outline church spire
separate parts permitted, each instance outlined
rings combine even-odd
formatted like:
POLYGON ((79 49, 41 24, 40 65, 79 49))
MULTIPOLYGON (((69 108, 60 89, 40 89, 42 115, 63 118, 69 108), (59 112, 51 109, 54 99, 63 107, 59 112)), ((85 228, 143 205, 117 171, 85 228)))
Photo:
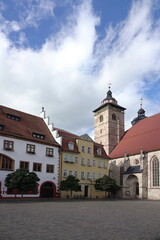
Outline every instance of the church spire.
POLYGON ((108 88, 107 95, 105 99, 101 102, 102 105, 106 103, 112 103, 117 105, 117 103, 116 99, 112 97, 112 91, 110 90, 111 88, 111 84, 109 81, 108 88))
POLYGON ((134 125, 141 120, 147 118, 145 115, 145 111, 142 107, 142 103, 143 99, 141 97, 140 102, 141 100, 140 104, 140 108, 137 113, 138 113, 138 116, 131 121, 132 127, 134 125))

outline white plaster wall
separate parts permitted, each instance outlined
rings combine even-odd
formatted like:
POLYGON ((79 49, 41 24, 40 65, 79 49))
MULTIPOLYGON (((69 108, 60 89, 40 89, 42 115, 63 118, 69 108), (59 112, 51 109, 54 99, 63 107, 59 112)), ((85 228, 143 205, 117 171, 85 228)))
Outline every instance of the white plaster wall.
MULTIPOLYGON (((19 167, 20 161, 25 161, 29 162, 29 171, 33 171, 33 162, 42 163, 42 171, 40 172, 36 172, 37 176, 40 178, 39 185, 40 186, 43 182, 48 181, 53 181, 57 188, 58 182, 58 176, 59 158, 58 147, 51 146, 37 143, 33 142, 15 139, 13 138, 0 136, 0 153, 4 154, 12 158, 15 162, 14 170, 18 169, 19 167), (14 151, 3 150, 3 146, 4 140, 14 141, 14 151), (35 149, 35 154, 26 153, 26 148, 27 144, 31 144, 36 146, 35 149), (46 147, 53 148, 54 150, 54 157, 47 157, 46 154, 46 147), (54 165, 54 173, 46 173, 46 164, 50 164, 54 165)), ((0 182, 2 183, 1 188, 2 192, 3 190, 5 191, 6 189, 4 185, 4 180, 7 174, 11 173, 13 171, 8 171, 0 170, 0 182)), ((3 197, 6 194, 2 194, 3 197)), ((29 195, 26 196, 29 197, 29 195)))

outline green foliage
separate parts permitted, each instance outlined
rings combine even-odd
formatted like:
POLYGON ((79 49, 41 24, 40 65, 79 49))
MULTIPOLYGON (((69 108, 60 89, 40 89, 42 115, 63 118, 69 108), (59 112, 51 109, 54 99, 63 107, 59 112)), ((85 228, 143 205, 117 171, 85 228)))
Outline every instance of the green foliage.
POLYGON ((69 175, 66 180, 61 181, 60 188, 62 191, 70 191, 71 195, 72 198, 72 191, 78 192, 76 191, 81 191, 81 185, 79 184, 80 180, 75 177, 71 175, 69 175))
POLYGON ((100 190, 102 191, 109 192, 115 195, 118 190, 120 190, 121 187, 117 185, 115 180, 106 175, 105 175, 101 178, 97 179, 95 184, 94 186, 96 190, 100 190))
POLYGON ((23 193, 34 190, 36 186, 36 183, 40 180, 36 174, 37 173, 31 172, 27 171, 29 170, 23 169, 18 169, 12 173, 8 174, 6 177, 5 182, 5 186, 10 189, 17 189, 22 195, 23 197, 23 193))

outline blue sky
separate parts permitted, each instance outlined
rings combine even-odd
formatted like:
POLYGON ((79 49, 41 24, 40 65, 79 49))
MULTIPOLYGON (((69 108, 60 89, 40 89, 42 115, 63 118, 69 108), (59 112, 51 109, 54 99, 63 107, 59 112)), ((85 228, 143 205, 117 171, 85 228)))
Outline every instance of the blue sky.
POLYGON ((111 82, 111 88, 113 95, 118 101, 119 105, 126 107, 126 128, 130 127, 130 122, 137 114, 140 104, 140 99, 143 98, 143 106, 146 111, 146 115, 149 116, 159 112, 160 68, 160 63, 159 59, 160 53, 160 0, 65 0, 61 1, 57 0, 0 0, 0 60, 1 66, 0 73, 1 95, 1 104, 34 114, 38 115, 43 105, 55 126, 80 134, 87 132, 92 135, 92 131, 94 123, 92 111, 100 105, 101 101, 105 98, 109 81, 111 82))

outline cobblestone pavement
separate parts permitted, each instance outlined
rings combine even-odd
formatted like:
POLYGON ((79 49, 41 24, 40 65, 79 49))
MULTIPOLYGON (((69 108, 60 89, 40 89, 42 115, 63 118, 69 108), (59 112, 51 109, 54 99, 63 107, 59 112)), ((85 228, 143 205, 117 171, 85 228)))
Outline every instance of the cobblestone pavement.
POLYGON ((160 201, 127 201, 123 200, 107 201, 87 201, 83 200, 81 201, 66 201, 38 202, 9 202, 11 203, 0 202, 0 240, 160 240, 160 201))

